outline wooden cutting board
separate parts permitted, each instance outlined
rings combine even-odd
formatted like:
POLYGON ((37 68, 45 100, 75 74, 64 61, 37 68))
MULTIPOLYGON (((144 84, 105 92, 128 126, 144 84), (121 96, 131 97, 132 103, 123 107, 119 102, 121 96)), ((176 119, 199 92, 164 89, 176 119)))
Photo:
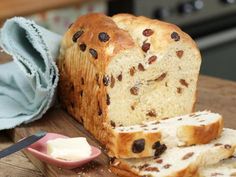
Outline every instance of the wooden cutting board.
MULTIPOLYGON (((203 76, 201 76, 198 87, 198 100, 196 106, 196 110, 202 110, 206 109, 221 113, 225 120, 225 127, 236 128, 236 83, 234 82, 203 76)), ((71 137, 80 136, 86 136, 90 144, 95 146, 99 146, 99 143, 77 122, 72 118, 65 112, 58 107, 54 107, 45 114, 43 118, 30 124, 22 126, 16 128, 10 132, 12 138, 15 142, 24 137, 34 133, 39 130, 64 134, 71 137)), ((43 174, 47 177, 65 177, 63 176, 72 177, 76 176, 87 177, 114 177, 116 176, 109 171, 108 158, 104 153, 98 158, 84 167, 71 170, 66 170, 55 167, 44 163, 35 158, 30 154, 24 151, 27 157, 32 161, 34 165, 40 169, 43 174)))

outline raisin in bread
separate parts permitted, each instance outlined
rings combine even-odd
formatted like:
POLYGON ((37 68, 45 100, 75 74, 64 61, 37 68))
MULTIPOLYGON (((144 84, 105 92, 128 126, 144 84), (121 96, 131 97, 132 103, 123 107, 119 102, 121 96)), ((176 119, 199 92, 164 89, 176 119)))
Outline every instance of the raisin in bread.
POLYGON ((120 176, 127 177, 133 176, 140 177, 148 176, 149 177, 193 177, 198 175, 198 168, 218 163, 219 161, 232 156, 235 150, 236 146, 236 130, 228 129, 224 129, 220 138, 217 139, 208 144, 202 145, 198 145, 187 147, 177 147, 169 149, 158 158, 150 158, 128 159, 112 159, 112 163, 111 170, 120 176))
POLYGON ((223 160, 216 164, 202 168, 199 169, 199 176, 197 177, 235 177, 236 175, 236 159, 235 155, 227 159, 223 160))
POLYGON ((65 34, 62 41, 58 62, 58 66, 60 71, 59 94, 62 105, 66 108, 69 113, 78 120, 104 145, 108 145, 111 124, 127 126, 141 123, 148 120, 158 120, 163 118, 191 113, 193 109, 195 101, 196 87, 201 60, 200 53, 193 40, 186 34, 174 25, 163 22, 142 17, 136 17, 129 15, 118 15, 112 18, 106 16, 102 14, 90 14, 79 17, 76 21, 68 30, 65 34), (131 28, 124 28, 129 25, 131 28))
POLYGON ((203 144, 208 143, 212 140, 218 137, 221 133, 223 126, 223 119, 221 115, 212 112, 204 111, 200 112, 193 113, 189 115, 181 116, 158 121, 150 121, 135 125, 129 126, 124 127, 124 126, 115 127, 115 124, 111 132, 109 142, 107 146, 110 156, 114 156, 119 158, 136 157, 140 157, 157 156, 164 152, 168 148, 179 146, 189 146, 195 144, 203 144))

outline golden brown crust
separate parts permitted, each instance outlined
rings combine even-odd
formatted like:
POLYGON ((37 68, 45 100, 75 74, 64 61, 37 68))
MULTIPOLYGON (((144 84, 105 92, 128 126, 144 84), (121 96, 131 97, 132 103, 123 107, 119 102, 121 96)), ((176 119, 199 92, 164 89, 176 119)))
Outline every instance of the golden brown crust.
POLYGON ((141 131, 140 132, 136 132, 118 133, 114 131, 113 132, 113 137, 108 140, 110 140, 108 145, 107 146, 109 153, 110 156, 114 156, 117 158, 122 158, 133 157, 131 158, 146 157, 153 156, 155 152, 154 148, 153 150, 152 148, 154 144, 154 143, 162 141, 161 140, 161 133, 159 132, 155 132, 145 133, 141 131), (132 150, 132 147, 135 140, 139 140, 140 139, 144 139, 145 141, 145 148, 142 152, 138 153, 134 153, 132 150))
POLYGON ((103 78, 105 74, 105 70, 112 57, 121 51, 134 47, 134 43, 129 34, 126 32, 118 28, 114 22, 108 17, 103 14, 95 13, 79 17, 66 33, 63 39, 58 64, 60 72, 59 91, 60 99, 62 104, 70 114, 83 124, 85 128, 91 132, 96 138, 104 144, 107 144, 108 133, 109 129, 104 124, 108 120, 107 115, 106 92, 107 94, 106 87, 103 83, 103 78), (101 41, 98 36, 102 31, 109 35, 109 40, 105 42, 101 41), (73 41, 73 37, 77 32, 82 30, 83 31, 81 36, 75 41, 73 41), (97 54, 96 58, 91 54, 90 49, 96 50, 97 54), (80 49, 80 44, 85 44, 86 46, 85 52, 80 49), (88 107, 90 111, 87 111, 88 107), (111 48, 111 50, 107 49, 111 48))
POLYGON ((127 32, 123 30, 118 28, 111 18, 103 14, 97 13, 92 13, 79 17, 66 33, 63 39, 62 44, 62 48, 68 49, 69 48, 83 43, 87 45, 88 48, 91 48, 96 50, 98 54, 98 60, 95 60, 91 57, 89 57, 90 60, 97 68, 102 67, 98 65, 104 65, 104 67, 109 64, 111 57, 116 54, 120 51, 126 49, 134 47, 134 43, 130 36, 127 32), (105 32, 110 36, 109 40, 105 42, 101 42, 98 37, 100 32, 105 32), (84 32, 79 38, 75 44, 72 39, 74 34, 81 30, 84 32), (106 50, 111 44, 114 48, 113 53, 108 53, 106 50))
POLYGON ((177 131, 177 136, 181 141, 185 142, 185 146, 189 146, 195 144, 205 144, 210 142, 210 141, 219 137, 223 129, 224 123, 223 124, 223 119, 222 116, 220 120, 207 125, 197 126, 184 126, 180 127, 177 131))

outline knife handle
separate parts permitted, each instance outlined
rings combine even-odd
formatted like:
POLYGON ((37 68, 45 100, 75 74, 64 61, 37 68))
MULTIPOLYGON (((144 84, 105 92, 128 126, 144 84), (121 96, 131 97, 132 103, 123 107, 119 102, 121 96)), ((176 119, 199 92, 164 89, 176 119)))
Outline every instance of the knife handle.
POLYGON ((36 133, 35 134, 23 139, 9 147, 6 148, 1 151, 0 152, 0 159, 9 155, 16 152, 21 150, 25 148, 34 143, 45 136, 47 133, 48 132, 40 131, 36 133))

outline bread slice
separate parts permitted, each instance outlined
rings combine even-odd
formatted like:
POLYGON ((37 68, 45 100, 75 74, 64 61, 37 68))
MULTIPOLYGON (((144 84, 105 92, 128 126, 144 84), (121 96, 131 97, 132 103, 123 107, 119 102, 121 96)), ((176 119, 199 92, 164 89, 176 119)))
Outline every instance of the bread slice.
POLYGON ((111 18, 101 14, 89 14, 78 18, 65 34, 62 41, 58 62, 58 66, 60 73, 60 78, 58 90, 61 103, 64 108, 74 117, 83 124, 85 128, 91 132, 102 144, 107 145, 110 141, 110 130, 113 124, 126 126, 143 123, 143 121, 158 120, 168 117, 172 117, 187 114, 192 112, 196 98, 196 88, 201 61, 201 57, 198 48, 192 39, 186 34, 174 25, 163 22, 142 17, 136 17, 129 15, 121 15, 111 18), (117 20, 119 16, 126 20, 117 20), (130 28, 123 28, 123 26, 130 26, 130 28))
POLYGON ((205 167, 200 168, 199 171, 199 176, 197 177, 235 177, 236 175, 236 157, 235 155, 227 159, 223 160, 216 164, 205 167))
POLYGON ((158 158, 151 158, 129 159, 113 159, 111 169, 112 171, 120 176, 127 177, 132 176, 147 177, 145 176, 152 177, 193 177, 198 175, 198 171, 199 167, 203 167, 209 165, 218 163, 219 161, 232 156, 235 150, 236 146, 236 130, 228 129, 224 129, 220 138, 217 139, 208 144, 203 145, 199 145, 187 147, 176 147, 168 150, 158 158))
POLYGON ((111 131, 110 140, 107 147, 109 151, 110 156, 114 156, 118 158, 136 157, 140 157, 157 156, 164 152, 166 148, 170 148, 180 146, 189 146, 195 144, 203 144, 208 143, 212 140, 216 138, 221 134, 223 126, 223 119, 221 115, 207 111, 198 112, 188 115, 180 116, 163 120, 157 121, 151 121, 136 125, 123 127, 124 126, 115 127, 115 124, 111 131))

